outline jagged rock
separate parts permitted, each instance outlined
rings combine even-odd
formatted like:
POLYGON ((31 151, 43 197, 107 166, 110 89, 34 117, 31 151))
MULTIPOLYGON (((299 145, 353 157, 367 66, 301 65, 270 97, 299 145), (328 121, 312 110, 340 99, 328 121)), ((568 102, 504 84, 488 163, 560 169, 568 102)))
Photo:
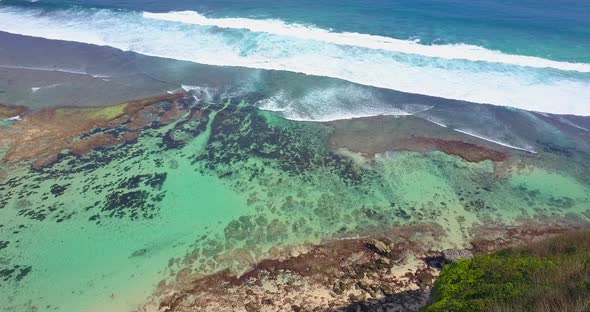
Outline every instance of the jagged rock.
POLYGON ((385 256, 389 254, 392 250, 390 246, 389 246, 384 242, 379 240, 373 239, 367 244, 370 249, 379 254, 383 256, 385 256))
POLYGON ((449 262, 455 262, 460 259, 468 259, 473 257, 473 253, 469 250, 465 249, 449 249, 442 251, 442 253, 445 259, 449 262))
POLYGON ((423 259, 429 267, 440 269, 442 269, 446 264, 450 262, 443 255, 439 254, 436 255, 423 258, 423 259))
POLYGON ((365 300, 366 298, 364 294, 360 294, 356 295, 355 294, 351 294, 349 297, 349 300, 352 302, 361 302, 365 300))
POLYGON ((391 260, 387 258, 380 258, 376 261, 376 265, 377 269, 386 269, 391 267, 391 260))
POLYGON ((377 287, 373 286, 369 286, 367 291, 371 298, 377 298, 379 295, 377 287))
POLYGON ((339 281, 334 284, 333 290, 335 294, 339 295, 343 294, 345 287, 346 287, 342 281, 339 281))
POLYGON ((356 285, 357 285, 357 288, 366 292, 369 292, 370 290, 370 286, 367 284, 361 281, 358 281, 356 285))
POLYGON ((260 309, 257 304, 253 302, 248 302, 250 303, 246 303, 244 307, 248 312, 255 312, 260 311, 260 309))
POLYGON ((355 279, 359 280, 364 278, 365 276, 365 272, 359 270, 355 272, 355 279))
POLYGON ((386 285, 382 285, 380 291, 386 296, 390 296, 395 294, 395 293, 394 289, 390 286, 386 285))

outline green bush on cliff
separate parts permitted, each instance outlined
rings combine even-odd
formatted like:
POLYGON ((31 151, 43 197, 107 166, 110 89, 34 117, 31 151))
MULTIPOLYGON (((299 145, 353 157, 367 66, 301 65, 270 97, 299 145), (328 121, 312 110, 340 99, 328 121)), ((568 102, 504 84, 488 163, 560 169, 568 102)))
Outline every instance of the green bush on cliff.
POLYGON ((565 235, 523 247, 503 250, 491 255, 478 256, 472 259, 460 260, 445 267, 436 283, 433 295, 434 303, 422 309, 423 312, 457 311, 590 311, 590 232, 580 232, 565 235))

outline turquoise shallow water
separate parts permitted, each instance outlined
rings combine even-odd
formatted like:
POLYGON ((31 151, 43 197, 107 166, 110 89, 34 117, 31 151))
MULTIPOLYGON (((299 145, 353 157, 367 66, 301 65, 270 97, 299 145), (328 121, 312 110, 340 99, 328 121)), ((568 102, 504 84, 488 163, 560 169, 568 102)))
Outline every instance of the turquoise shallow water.
POLYGON ((143 130, 138 141, 115 147, 100 149, 80 157, 65 154, 57 163, 41 169, 32 169, 25 164, 3 164, 0 171, 1 268, 0 301, 5 312, 30 308, 47 311, 128 311, 145 302, 162 280, 172 281, 179 270, 190 268, 193 272, 210 273, 227 268, 243 270, 256 261, 283 247, 383 230, 402 224, 436 222, 447 232, 446 245, 459 247, 466 244, 472 224, 491 223, 516 224, 523 218, 572 216, 581 221, 588 220, 590 200, 586 158, 574 149, 572 156, 546 153, 538 163, 523 159, 520 165, 498 165, 491 162, 471 163, 440 152, 423 153, 401 152, 379 155, 371 166, 359 165, 349 158, 333 152, 328 143, 332 127, 321 123, 288 121, 273 113, 258 110, 239 99, 187 103, 187 114, 168 125, 154 125, 143 130))

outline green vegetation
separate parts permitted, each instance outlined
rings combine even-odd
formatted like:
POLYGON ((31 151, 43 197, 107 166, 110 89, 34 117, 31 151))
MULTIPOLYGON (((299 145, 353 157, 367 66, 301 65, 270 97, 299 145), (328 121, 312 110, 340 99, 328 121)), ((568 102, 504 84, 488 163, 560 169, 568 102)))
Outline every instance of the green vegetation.
POLYGON ((445 266, 440 277, 435 284, 434 303, 422 309, 422 312, 457 311, 573 311, 590 311, 590 232, 577 232, 566 234, 526 246, 502 250, 494 254, 478 256, 472 259, 464 259, 445 266))
POLYGON ((89 119, 94 120, 109 121, 125 114, 128 103, 122 103, 116 105, 104 107, 96 108, 61 108, 56 110, 55 112, 58 117, 70 116, 74 115, 81 119, 89 119))
POLYGON ((127 107, 127 103, 120 104, 107 107, 101 108, 93 108, 88 110, 88 117, 97 119, 106 120, 111 120, 116 118, 124 114, 127 107))

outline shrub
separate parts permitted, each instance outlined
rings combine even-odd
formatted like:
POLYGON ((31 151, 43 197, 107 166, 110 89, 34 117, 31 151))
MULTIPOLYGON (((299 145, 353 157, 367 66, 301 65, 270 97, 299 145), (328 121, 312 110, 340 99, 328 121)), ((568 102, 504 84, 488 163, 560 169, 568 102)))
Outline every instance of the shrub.
POLYGON ((458 311, 590 311, 590 232, 577 232, 566 234, 526 246, 501 250, 494 254, 477 256, 471 259, 460 260, 443 268, 440 278, 436 281, 433 295, 434 303, 422 309, 422 312, 458 311))

